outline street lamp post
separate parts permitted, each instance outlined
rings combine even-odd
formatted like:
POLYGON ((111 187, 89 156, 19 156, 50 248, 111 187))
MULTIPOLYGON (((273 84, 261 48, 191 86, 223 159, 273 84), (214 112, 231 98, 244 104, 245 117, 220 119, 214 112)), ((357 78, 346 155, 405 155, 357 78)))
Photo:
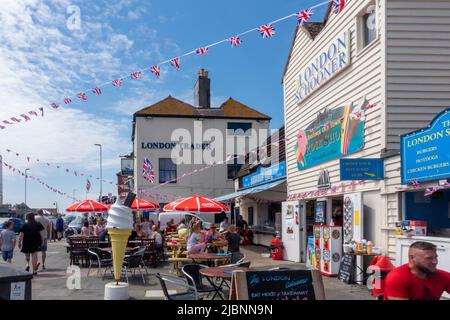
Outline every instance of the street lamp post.
POLYGON ((25 197, 24 202, 26 206, 27 204, 27 171, 31 170, 28 168, 26 169, 25 170, 25 197))
POLYGON ((100 150, 100 195, 99 202, 102 202, 102 145, 100 144, 95 144, 95 146, 99 146, 100 150))
POLYGON ((56 201, 54 204, 56 208, 56 214, 58 214, 58 204, 56 201))

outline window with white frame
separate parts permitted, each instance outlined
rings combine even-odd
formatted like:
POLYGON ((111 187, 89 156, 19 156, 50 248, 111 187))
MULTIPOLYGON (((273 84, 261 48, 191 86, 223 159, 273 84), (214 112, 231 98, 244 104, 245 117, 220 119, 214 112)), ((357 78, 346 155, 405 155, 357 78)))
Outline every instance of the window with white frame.
POLYGON ((363 50, 378 38, 377 12, 375 3, 372 3, 363 9, 358 16, 358 32, 359 30, 358 40, 359 44, 358 45, 359 51, 363 50))

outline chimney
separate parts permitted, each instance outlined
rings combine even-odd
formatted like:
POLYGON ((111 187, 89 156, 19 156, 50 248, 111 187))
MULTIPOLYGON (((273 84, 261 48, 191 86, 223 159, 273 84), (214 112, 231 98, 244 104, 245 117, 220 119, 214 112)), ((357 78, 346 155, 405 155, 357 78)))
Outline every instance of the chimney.
POLYGON ((211 101, 210 96, 210 80, 208 77, 208 72, 203 69, 201 69, 198 73, 198 79, 194 87, 194 104, 196 107, 203 108, 209 108, 211 107, 210 102, 211 101))

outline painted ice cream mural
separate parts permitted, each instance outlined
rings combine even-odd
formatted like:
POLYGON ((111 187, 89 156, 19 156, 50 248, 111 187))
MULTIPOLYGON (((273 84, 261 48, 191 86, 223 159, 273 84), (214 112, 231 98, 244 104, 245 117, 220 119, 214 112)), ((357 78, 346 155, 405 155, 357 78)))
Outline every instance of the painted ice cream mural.
POLYGON ((326 109, 317 116, 316 120, 306 127, 298 131, 294 148, 297 160, 297 168, 301 170, 362 150, 364 146, 364 134, 365 114, 368 104, 365 98, 357 103, 351 103, 331 109, 326 109))

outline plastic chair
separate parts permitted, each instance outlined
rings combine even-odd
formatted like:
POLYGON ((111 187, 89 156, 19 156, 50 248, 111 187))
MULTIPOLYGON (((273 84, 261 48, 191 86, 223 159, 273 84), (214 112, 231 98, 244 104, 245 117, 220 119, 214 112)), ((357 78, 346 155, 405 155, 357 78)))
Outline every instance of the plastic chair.
POLYGON ((89 276, 92 265, 93 266, 98 268, 97 272, 97 276, 99 273, 101 268, 105 267, 105 270, 102 276, 102 280, 104 277, 108 268, 111 272, 112 271, 111 266, 112 268, 112 261, 111 254, 106 253, 102 251, 98 248, 89 248, 87 251, 89 258, 90 262, 88 271, 87 276, 89 276))
POLYGON ((207 276, 206 278, 211 285, 205 285, 203 282, 203 277, 199 271, 204 268, 208 268, 207 266, 198 264, 187 264, 182 267, 182 272, 186 279, 189 285, 194 286, 199 294, 204 293, 208 294, 217 292, 217 289, 213 285, 210 279, 207 276))
POLYGON ((133 276, 135 275, 136 271, 137 268, 138 270, 141 275, 144 285, 145 283, 145 278, 143 274, 141 269, 144 268, 144 269, 148 275, 148 271, 145 266, 144 259, 143 259, 146 248, 144 247, 139 249, 136 252, 131 255, 127 256, 125 256, 123 267, 123 271, 125 272, 126 281, 128 282, 128 271, 133 272, 133 276))
POLYGON ((166 300, 200 300, 201 298, 199 297, 195 287, 188 284, 185 279, 166 274, 156 273, 155 275, 159 281, 166 300), (173 294, 169 294, 166 284, 166 282, 186 289, 186 291, 173 294))
POLYGON ((241 262, 245 260, 245 255, 243 253, 237 252, 232 252, 230 258, 229 263, 231 264, 235 264, 241 262))

